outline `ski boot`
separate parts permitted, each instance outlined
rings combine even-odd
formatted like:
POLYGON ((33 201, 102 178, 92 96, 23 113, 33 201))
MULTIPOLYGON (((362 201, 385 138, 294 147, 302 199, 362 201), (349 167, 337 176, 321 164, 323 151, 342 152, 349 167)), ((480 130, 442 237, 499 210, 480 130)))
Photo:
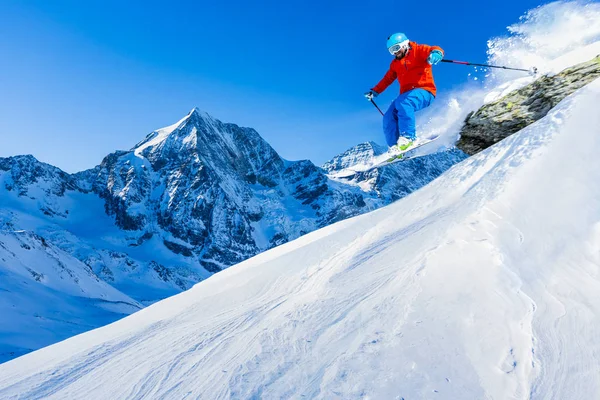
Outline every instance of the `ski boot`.
POLYGON ((402 159, 405 152, 409 151, 414 146, 416 142, 415 140, 411 140, 405 137, 400 136, 396 145, 392 146, 391 149, 394 155, 388 159, 388 162, 399 159, 402 159))

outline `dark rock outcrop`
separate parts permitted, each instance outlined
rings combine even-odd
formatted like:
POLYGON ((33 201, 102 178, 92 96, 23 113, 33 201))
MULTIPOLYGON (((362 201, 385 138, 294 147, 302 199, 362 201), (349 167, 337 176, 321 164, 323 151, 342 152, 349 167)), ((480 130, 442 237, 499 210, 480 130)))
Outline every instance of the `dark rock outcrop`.
POLYGON ((475 154, 522 129, 543 117, 563 99, 600 76, 600 55, 591 60, 571 67, 553 76, 543 76, 526 86, 512 92, 500 99, 485 105, 475 112, 468 115, 461 131, 457 147, 469 155, 475 154))

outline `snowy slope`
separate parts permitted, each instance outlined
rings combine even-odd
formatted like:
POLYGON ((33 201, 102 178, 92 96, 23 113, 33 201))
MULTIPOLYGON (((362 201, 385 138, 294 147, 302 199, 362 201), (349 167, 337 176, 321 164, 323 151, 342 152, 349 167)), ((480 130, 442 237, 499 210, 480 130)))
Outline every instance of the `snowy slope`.
POLYGON ((193 289, 158 303, 117 322, 0 365, 0 398, 242 398, 507 399, 549 398, 564 399, 594 398, 600 391, 600 351, 597 340, 600 330, 600 183, 600 115, 596 112, 600 94, 599 80, 566 99, 541 120, 483 152, 460 163, 426 187, 385 208, 326 227, 239 264, 196 285, 193 289))
POLYGON ((0 231, 0 326, 0 363, 20 355, 67 338, 93 328, 107 324, 141 309, 142 305, 112 287, 97 277, 88 266, 47 242, 43 237, 27 231, 0 231))

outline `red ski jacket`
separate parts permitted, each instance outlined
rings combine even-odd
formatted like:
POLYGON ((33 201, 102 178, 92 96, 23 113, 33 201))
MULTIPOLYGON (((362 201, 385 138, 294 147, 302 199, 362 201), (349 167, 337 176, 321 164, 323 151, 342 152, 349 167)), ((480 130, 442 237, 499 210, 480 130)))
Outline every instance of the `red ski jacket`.
POLYGON ((400 85, 400 94, 416 88, 424 89, 430 92, 435 96, 436 94, 436 87, 434 83, 431 65, 427 61, 429 54, 434 50, 444 51, 439 47, 420 44, 413 42, 409 42, 410 46, 409 52, 403 59, 399 60, 395 59, 391 62, 389 70, 382 79, 372 90, 378 93, 382 93, 396 78, 400 85))

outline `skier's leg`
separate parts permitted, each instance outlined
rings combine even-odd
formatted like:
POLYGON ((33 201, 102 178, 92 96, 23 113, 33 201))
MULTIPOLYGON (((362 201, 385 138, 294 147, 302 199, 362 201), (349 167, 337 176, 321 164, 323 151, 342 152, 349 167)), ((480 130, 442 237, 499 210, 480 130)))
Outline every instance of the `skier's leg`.
POLYGON ((395 109, 397 110, 398 130, 400 135, 405 137, 412 141, 416 140, 416 133, 415 112, 427 107, 432 103, 434 96, 429 91, 422 89, 413 89, 412 91, 406 92, 394 101, 395 109))
POLYGON ((395 145, 399 137, 397 113, 394 102, 392 103, 386 112, 383 117, 383 129, 386 141, 389 147, 395 145))

